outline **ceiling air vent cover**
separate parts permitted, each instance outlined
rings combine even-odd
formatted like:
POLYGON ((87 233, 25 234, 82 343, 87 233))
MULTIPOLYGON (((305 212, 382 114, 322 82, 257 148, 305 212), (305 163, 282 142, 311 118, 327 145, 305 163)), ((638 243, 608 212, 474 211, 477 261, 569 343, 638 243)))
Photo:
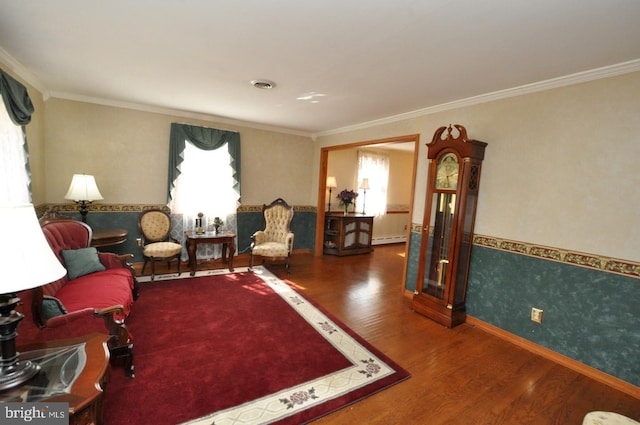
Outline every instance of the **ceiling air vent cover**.
POLYGON ((271 89, 275 87, 277 85, 273 82, 268 80, 252 80, 250 83, 255 87, 261 89, 271 89))

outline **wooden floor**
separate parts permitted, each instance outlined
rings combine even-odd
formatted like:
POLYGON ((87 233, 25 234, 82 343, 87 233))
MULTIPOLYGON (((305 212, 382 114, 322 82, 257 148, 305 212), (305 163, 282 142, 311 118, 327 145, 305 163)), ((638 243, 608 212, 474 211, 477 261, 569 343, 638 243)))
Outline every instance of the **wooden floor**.
MULTIPOLYGON (((291 262, 291 274, 287 275, 283 266, 266 266, 275 274, 294 283, 309 297, 316 301, 412 374, 410 379, 314 422, 318 425, 335 424, 448 424, 581 425, 585 413, 596 410, 614 411, 640 421, 640 400, 632 397, 467 324, 447 329, 410 310, 410 299, 402 289, 402 275, 404 246, 400 245, 377 246, 374 253, 349 257, 322 256, 317 258, 309 254, 295 254, 291 262)), ((218 260, 201 263, 198 268, 222 268, 218 260)), ((248 266, 248 257, 240 255, 235 262, 236 266, 248 266)))

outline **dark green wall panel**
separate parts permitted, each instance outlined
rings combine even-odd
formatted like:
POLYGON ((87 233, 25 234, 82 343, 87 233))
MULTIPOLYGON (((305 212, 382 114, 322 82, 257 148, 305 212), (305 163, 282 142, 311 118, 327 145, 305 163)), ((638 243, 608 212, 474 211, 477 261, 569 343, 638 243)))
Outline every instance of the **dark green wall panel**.
MULTIPOLYGON (((481 246, 474 245, 472 251, 466 306, 467 314, 476 318, 633 384, 640 386, 640 280, 636 278, 481 246), (530 320, 532 306, 544 310, 542 325, 530 320)), ((411 291, 415 289, 421 233, 411 232, 406 289, 411 291)))
MULTIPOLYGON (((134 254, 134 262, 143 262, 141 248, 137 247, 136 240, 140 235, 138 228, 138 222, 139 212, 91 212, 87 215, 87 222, 93 229, 122 228, 128 231, 127 241, 123 244, 101 248, 101 250, 121 254, 130 253, 134 254)), ((313 250, 315 242, 315 232, 316 212, 296 211, 292 220, 291 228, 295 235, 294 240, 294 249, 302 249, 313 250)), ((251 242, 251 236, 256 230, 264 229, 264 224, 262 213, 258 211, 239 212, 237 216, 238 231, 237 236, 237 253, 247 252, 251 242)), ((64 213, 78 220, 81 216, 77 213, 64 213)))
MULTIPOLYGON (((292 219, 290 227, 294 235, 294 250, 301 249, 314 250, 315 236, 316 212, 294 211, 294 215, 292 219)), ((242 250, 248 249, 251 243, 251 237, 255 231, 264 229, 265 225, 261 211, 250 211, 248 212, 238 212, 237 216, 238 226, 238 243, 242 250)))
POLYGON ((636 385, 640 385, 640 282, 636 279, 615 274, 482 247, 474 246, 467 295, 467 313, 472 316, 636 385), (532 322, 530 317, 532 306, 544 310, 542 325, 532 322))
POLYGON ((419 255, 421 240, 421 235, 416 232, 411 232, 409 242, 410 246, 409 248, 407 264, 406 285, 406 289, 413 292, 417 287, 416 283, 419 263, 419 255))

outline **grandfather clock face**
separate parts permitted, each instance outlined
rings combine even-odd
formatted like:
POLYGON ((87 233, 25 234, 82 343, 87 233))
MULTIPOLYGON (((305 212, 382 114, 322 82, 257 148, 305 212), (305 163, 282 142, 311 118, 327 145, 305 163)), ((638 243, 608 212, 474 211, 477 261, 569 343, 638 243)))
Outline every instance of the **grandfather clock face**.
POLYGON ((458 157, 453 153, 447 153, 441 157, 436 166, 436 173, 435 190, 456 190, 458 185, 459 171, 459 166, 458 157))

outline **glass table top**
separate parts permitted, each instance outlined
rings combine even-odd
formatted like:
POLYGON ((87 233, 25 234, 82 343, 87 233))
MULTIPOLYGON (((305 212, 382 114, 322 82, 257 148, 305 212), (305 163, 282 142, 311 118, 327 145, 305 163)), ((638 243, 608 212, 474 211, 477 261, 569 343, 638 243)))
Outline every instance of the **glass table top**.
POLYGON ((61 347, 53 347, 20 353, 20 361, 30 360, 40 366, 40 370, 36 375, 21 386, 0 392, 0 402, 35 402, 59 395, 71 393, 71 388, 86 366, 87 358, 84 343, 61 347))

